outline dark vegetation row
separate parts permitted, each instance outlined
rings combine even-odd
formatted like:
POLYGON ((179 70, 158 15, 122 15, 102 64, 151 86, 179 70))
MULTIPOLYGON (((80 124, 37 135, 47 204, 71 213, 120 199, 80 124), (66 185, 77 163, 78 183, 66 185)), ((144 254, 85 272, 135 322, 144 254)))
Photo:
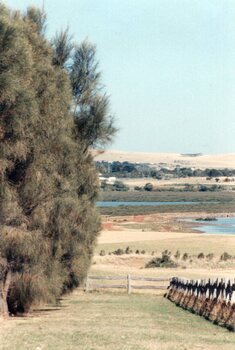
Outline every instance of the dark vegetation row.
MULTIPOLYGON (((221 184, 220 185, 216 184, 211 184, 207 185, 203 184, 187 184, 189 183, 183 184, 175 184, 172 186, 156 186, 153 182, 148 182, 143 186, 135 186, 134 191, 143 192, 164 192, 168 191, 173 192, 213 192, 226 190, 229 188, 221 184)), ((100 181, 100 187, 103 192, 113 191, 122 192, 133 191, 130 187, 122 181, 116 179, 112 184, 105 180, 100 181)), ((235 190, 235 186, 230 186, 230 190, 235 190)), ((226 178, 223 182, 228 182, 226 178)), ((219 181, 219 178, 215 179, 219 181)))
POLYGON ((235 193, 230 191, 202 192, 192 192, 170 191, 165 191, 161 192, 155 191, 143 191, 145 192, 133 191, 124 192, 118 191, 106 191, 100 193, 99 199, 103 201, 122 201, 151 202, 155 201, 158 202, 177 202, 181 201, 194 202, 221 202, 225 203, 227 202, 231 202, 235 200, 235 193))
POLYGON ((136 202, 182 202, 182 204, 173 205, 167 204, 159 206, 150 206, 144 205, 132 206, 122 205, 114 207, 100 207, 99 210, 102 215, 116 216, 135 215, 142 215, 156 213, 173 213, 177 212, 181 213, 188 212, 197 212, 220 213, 235 213, 235 193, 227 191, 215 192, 148 192, 138 192, 134 191, 122 192, 116 192, 110 191, 108 192, 102 192, 98 200, 106 201, 121 202, 127 202, 131 201, 136 202), (195 202, 195 204, 184 204, 185 200, 187 202, 195 202))
MULTIPOLYGON (((182 254, 177 250, 175 254, 173 255, 170 251, 166 250, 162 252, 160 257, 154 257, 147 263, 145 267, 148 268, 160 267, 167 268, 174 268, 182 266, 181 263, 182 261, 184 262, 188 261, 190 263, 194 262, 195 260, 208 261, 206 262, 211 261, 215 259, 215 255, 213 253, 205 254, 202 252, 196 255, 191 255, 186 252, 182 254)), ((224 252, 219 258, 218 262, 234 261, 235 260, 235 256, 233 256, 226 252, 224 252)), ((183 265, 184 268, 186 266, 184 265, 183 265)))
POLYGON ((123 205, 115 207, 100 207, 99 210, 101 215, 114 216, 142 215, 145 215, 157 213, 192 213, 196 212, 201 213, 205 212, 210 213, 235 213, 235 200, 234 202, 226 203, 220 202, 222 203, 210 204, 211 203, 203 204, 173 205, 151 206, 127 206, 123 205))
MULTIPOLYGON (((191 255, 186 252, 181 254, 178 249, 175 254, 167 250, 164 250, 159 257, 154 250, 151 254, 154 257, 150 261, 146 263, 146 268, 162 267, 165 268, 173 268, 180 267, 182 262, 187 262, 191 263, 196 260, 207 261, 211 261, 215 259, 215 255, 212 253, 205 254, 201 252, 196 255, 191 255)), ((131 254, 142 255, 146 254, 146 251, 141 249, 133 250, 128 246, 125 249, 119 248, 111 252, 108 252, 107 255, 114 255, 118 256, 127 255, 131 254)), ((224 252, 219 258, 218 262, 234 261, 235 257, 227 252, 224 252)), ((106 256, 106 252, 103 248, 98 255, 102 256, 106 256)))
POLYGON ((165 179, 169 176, 174 178, 197 177, 206 177, 209 179, 219 177, 231 177, 235 176, 235 169, 227 169, 229 168, 221 169, 210 168, 204 169, 193 169, 189 167, 185 167, 177 166, 173 169, 159 165, 157 170, 156 165, 144 164, 127 162, 127 161, 122 162, 116 161, 112 162, 102 161, 96 161, 96 168, 103 176, 107 177, 111 176, 115 176, 119 178, 145 178, 165 179))

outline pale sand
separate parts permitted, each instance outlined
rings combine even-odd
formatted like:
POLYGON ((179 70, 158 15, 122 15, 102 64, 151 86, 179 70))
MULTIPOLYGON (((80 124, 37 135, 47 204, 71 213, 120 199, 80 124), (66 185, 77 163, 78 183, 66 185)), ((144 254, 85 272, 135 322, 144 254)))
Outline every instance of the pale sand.
POLYGON ((154 163, 152 164, 166 163, 165 167, 166 166, 175 166, 178 164, 184 166, 199 168, 235 168, 235 153, 227 154, 204 155, 196 157, 185 156, 175 153, 153 153, 133 152, 115 151, 111 150, 95 156, 95 160, 102 160, 111 162, 112 161, 124 161, 144 163, 154 163))
POLYGON ((139 230, 135 230, 127 229, 124 231, 116 231, 108 230, 110 231, 104 230, 102 231, 98 239, 98 244, 108 244, 117 243, 130 242, 153 241, 159 240, 178 239, 182 239, 194 236, 198 236, 198 233, 194 233, 172 232, 161 232, 145 231, 143 232, 139 230))
POLYGON ((214 184, 218 185, 222 185, 227 187, 231 187, 235 186, 235 181, 230 181, 228 182, 224 181, 226 177, 221 177, 219 178, 219 182, 216 182, 215 178, 214 178, 210 180, 206 180, 206 177, 188 177, 184 178, 181 178, 165 180, 159 180, 152 178, 151 179, 145 178, 123 178, 122 181, 123 182, 131 188, 133 188, 136 186, 144 186, 147 182, 151 182, 154 186, 161 187, 167 186, 168 188, 169 186, 176 187, 185 186, 185 184, 194 185, 214 185, 214 184))

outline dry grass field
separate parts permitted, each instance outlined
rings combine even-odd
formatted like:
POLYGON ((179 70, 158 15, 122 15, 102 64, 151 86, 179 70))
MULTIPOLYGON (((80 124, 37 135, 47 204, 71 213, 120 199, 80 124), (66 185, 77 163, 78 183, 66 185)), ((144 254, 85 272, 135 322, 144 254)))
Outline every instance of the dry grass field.
POLYGON ((138 294, 129 295, 122 293, 95 292, 91 293, 76 292, 62 300, 60 306, 41 309, 34 312, 31 317, 21 318, 14 318, 0 325, 0 350, 7 350, 99 350, 103 349, 118 350, 198 350, 234 350, 235 335, 222 328, 218 327, 203 319, 179 308, 161 296, 138 294))
POLYGON ((214 178, 208 181, 206 177, 186 177, 184 178, 180 178, 166 179, 158 180, 153 178, 149 179, 145 178, 124 178, 122 179, 123 183, 124 183, 129 186, 129 188, 133 190, 135 186, 138 186, 143 187, 147 182, 151 182, 153 185, 155 189, 166 189, 173 188, 173 187, 179 190, 189 185, 197 186, 202 185, 220 185, 227 189, 234 188, 235 186, 234 178, 231 179, 232 181, 227 182, 226 177, 221 177, 219 178, 219 182, 214 178))
MULTIPOLYGON (((170 277, 175 276, 191 278, 222 277, 230 277, 234 278, 235 264, 235 260, 224 261, 220 261, 220 256, 225 252, 235 256, 235 235, 223 235, 203 234, 194 230, 191 223, 179 221, 178 219, 183 217, 185 218, 202 216, 202 213, 179 213, 155 214, 120 217, 105 217, 103 220, 103 229, 99 238, 93 265, 91 271, 93 273, 109 274, 113 273, 124 274, 130 272, 136 275, 142 275, 158 277, 170 277), (163 250, 170 250, 173 256, 178 250, 181 254, 187 253, 190 257, 185 261, 180 260, 180 266, 175 269, 158 268, 152 269, 144 269, 145 265, 153 256, 160 256, 163 250), (141 252, 143 249, 146 254, 132 254, 118 256, 108 254, 118 249, 126 250, 127 245, 135 253, 137 249, 141 252), (214 258, 210 260, 196 258, 201 253, 207 254, 214 253, 214 258), (101 250, 105 251, 105 256, 98 256, 101 250)), ((219 214, 222 216, 226 214, 219 214)))

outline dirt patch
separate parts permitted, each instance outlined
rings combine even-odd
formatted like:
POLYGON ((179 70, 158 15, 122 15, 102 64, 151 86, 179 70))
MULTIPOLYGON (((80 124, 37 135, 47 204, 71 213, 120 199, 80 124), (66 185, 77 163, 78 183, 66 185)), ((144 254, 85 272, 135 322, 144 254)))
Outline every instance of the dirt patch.
POLYGON ((134 217, 133 215, 133 220, 136 224, 136 222, 140 223, 138 222, 143 222, 144 221, 146 216, 142 215, 135 215, 134 217))

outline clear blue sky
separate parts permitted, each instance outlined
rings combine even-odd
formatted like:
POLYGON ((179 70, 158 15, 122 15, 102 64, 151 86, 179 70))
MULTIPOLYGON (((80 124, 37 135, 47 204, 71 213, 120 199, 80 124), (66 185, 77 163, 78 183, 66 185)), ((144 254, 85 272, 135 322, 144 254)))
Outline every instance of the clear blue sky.
MULTIPOLYGON (((100 67, 103 73, 103 80, 111 97, 112 110, 117 119, 120 131, 111 148, 130 151, 177 152, 181 153, 192 152, 215 153, 235 152, 235 0, 45 0, 45 8, 48 14, 48 36, 51 37, 54 32, 69 25, 75 39, 80 41, 86 37, 97 44, 100 67)), ((30 4, 42 5, 43 0, 5 0, 6 5, 23 10, 30 4)))

